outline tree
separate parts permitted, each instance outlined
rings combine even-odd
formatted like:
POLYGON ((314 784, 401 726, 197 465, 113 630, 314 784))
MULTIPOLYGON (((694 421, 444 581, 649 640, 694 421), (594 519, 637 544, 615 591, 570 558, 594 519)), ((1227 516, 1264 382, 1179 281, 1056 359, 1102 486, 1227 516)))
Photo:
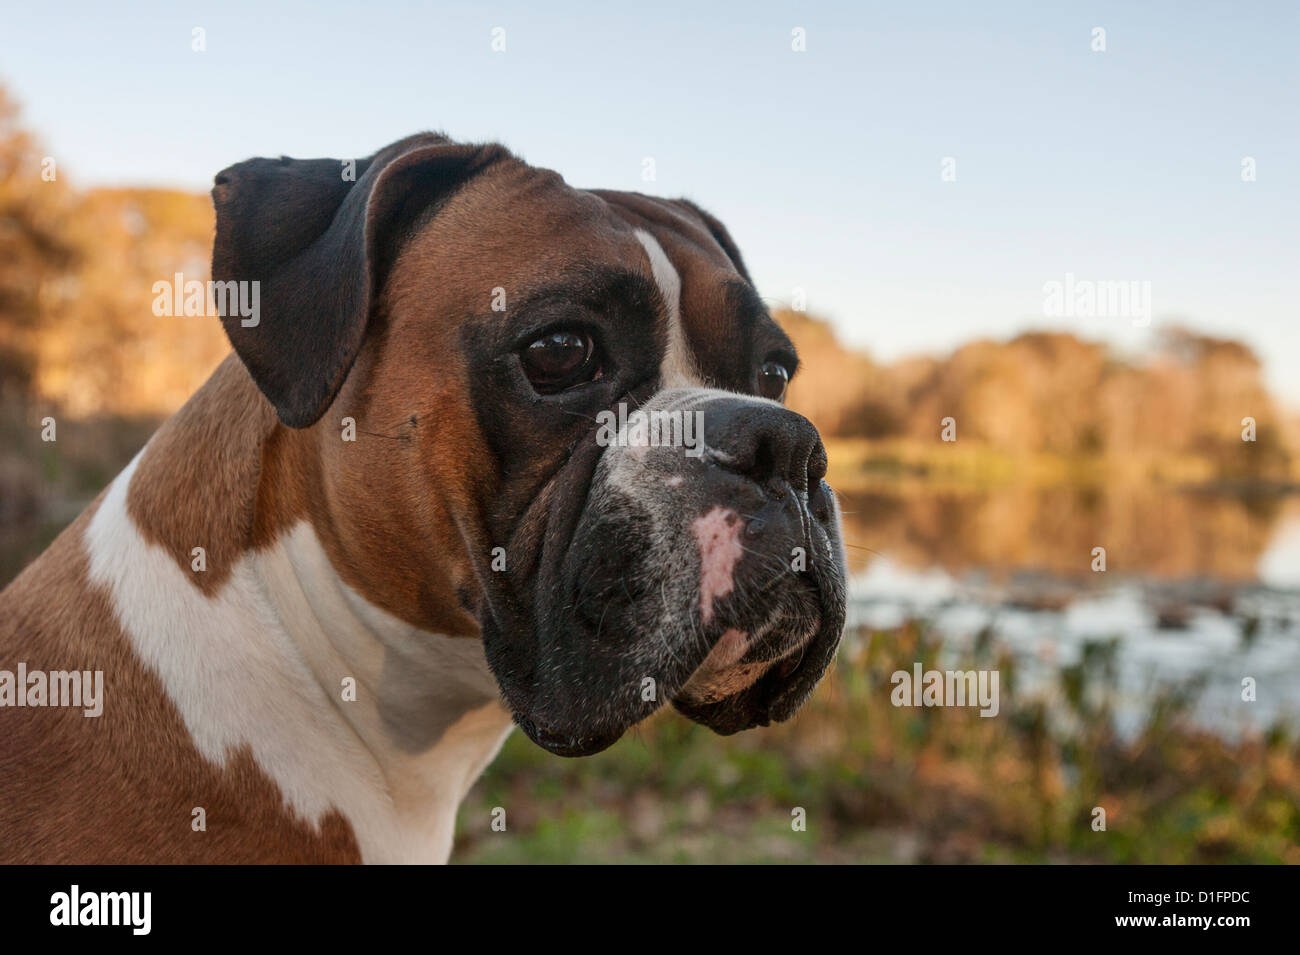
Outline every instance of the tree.
POLYGON ((9 407, 27 404, 36 371, 36 332, 46 305, 68 278, 77 258, 67 236, 69 206, 67 193, 54 168, 54 178, 42 177, 43 169, 50 170, 30 133, 21 126, 18 106, 0 86, 0 399, 9 407))

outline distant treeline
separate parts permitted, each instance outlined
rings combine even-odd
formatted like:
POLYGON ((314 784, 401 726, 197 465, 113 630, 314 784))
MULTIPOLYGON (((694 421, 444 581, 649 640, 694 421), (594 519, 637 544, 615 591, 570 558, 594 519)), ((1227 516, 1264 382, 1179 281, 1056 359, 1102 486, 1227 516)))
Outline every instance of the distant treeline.
POLYGON ((1260 362, 1246 345, 1175 327, 1162 329, 1151 352, 1137 359, 1119 357, 1106 345, 1063 332, 1031 331, 1005 341, 975 340, 942 357, 919 357, 882 365, 839 344, 828 324, 806 315, 782 310, 776 316, 795 341, 804 363, 814 372, 796 377, 789 398, 827 433, 845 438, 939 440, 942 419, 954 418, 960 441, 973 441, 1007 452, 1126 458, 1184 455, 1209 460, 1221 476, 1286 476, 1295 450, 1294 425, 1263 385, 1260 362))

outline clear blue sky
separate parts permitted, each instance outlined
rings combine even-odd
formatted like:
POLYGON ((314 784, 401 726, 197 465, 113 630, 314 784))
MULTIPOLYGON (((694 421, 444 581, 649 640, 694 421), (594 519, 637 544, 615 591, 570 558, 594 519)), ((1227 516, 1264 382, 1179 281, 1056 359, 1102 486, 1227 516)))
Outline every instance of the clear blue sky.
POLYGON ((73 0, 56 4, 9 4, 0 27, 0 71, 69 180, 77 184, 168 184, 206 190, 215 170, 252 155, 357 156, 419 129, 439 128, 460 139, 499 139, 531 162, 557 169, 573 184, 690 196, 719 215, 736 235, 762 293, 775 304, 805 287, 810 310, 832 319, 845 339, 881 357, 946 349, 974 336, 1006 336, 1026 327, 1058 327, 1135 348, 1152 332, 1119 318, 1044 319, 1043 283, 1065 277, 1150 281, 1155 327, 1172 320, 1248 341, 1263 356, 1272 386, 1300 407, 1300 3, 847 2, 818 4, 710 3, 479 4, 316 2, 108 3, 73 0), (1240 181, 1244 156, 1257 160, 1257 182, 1240 181), (1106 29, 1106 53, 1090 50, 1092 28, 1106 29), (942 158, 955 157, 957 181, 941 181, 942 158), (655 158, 657 182, 641 181, 642 158, 655 158), (794 27, 806 29, 807 52, 790 50, 794 27), (206 53, 191 51, 192 28, 206 30, 206 53), (491 51, 493 27, 505 28, 506 52, 491 51))

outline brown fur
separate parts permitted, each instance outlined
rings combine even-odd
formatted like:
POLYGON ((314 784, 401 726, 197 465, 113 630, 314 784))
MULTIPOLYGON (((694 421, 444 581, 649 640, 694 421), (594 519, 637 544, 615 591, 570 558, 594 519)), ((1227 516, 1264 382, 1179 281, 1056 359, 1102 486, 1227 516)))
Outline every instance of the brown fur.
POLYGON ((0 631, 5 667, 24 659, 30 668, 103 670, 106 702, 102 716, 87 719, 79 709, 54 707, 5 709, 0 751, 0 863, 264 863, 275 862, 332 863, 361 861, 349 824, 335 812, 326 817, 319 831, 285 813, 277 788, 260 772, 247 752, 232 757, 221 770, 198 755, 181 718, 157 678, 142 666, 115 620, 106 596, 87 587, 88 562, 81 539, 98 501, 63 532, 53 545, 4 592, 0 631), (207 832, 191 831, 193 808, 206 810, 207 832))

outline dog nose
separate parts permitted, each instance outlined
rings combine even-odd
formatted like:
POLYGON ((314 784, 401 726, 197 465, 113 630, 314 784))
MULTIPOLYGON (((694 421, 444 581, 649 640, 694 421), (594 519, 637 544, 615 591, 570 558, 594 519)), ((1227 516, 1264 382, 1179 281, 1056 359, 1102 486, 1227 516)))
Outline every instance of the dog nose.
POLYGON ((713 400, 704 410, 704 438, 713 461, 726 470, 748 477, 765 489, 780 496, 786 483, 803 497, 818 489, 827 469, 827 454, 816 427, 806 417, 773 403, 730 397, 713 400))

